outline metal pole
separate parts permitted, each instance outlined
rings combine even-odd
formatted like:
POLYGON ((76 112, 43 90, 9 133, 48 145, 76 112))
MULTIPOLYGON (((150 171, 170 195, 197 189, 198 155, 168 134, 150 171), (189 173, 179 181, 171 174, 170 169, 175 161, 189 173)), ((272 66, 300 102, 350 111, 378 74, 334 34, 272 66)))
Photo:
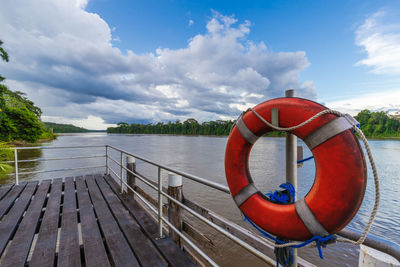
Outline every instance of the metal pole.
POLYGON ((123 154, 121 150, 120 161, 120 181, 121 189, 121 193, 123 193, 123 164, 122 166, 123 162, 123 154))
POLYGON ((14 149, 14 153, 15 169, 15 173, 16 185, 19 185, 18 167, 18 162, 17 149, 14 149))
POLYGON ((162 189, 162 182, 161 173, 161 169, 162 168, 158 167, 158 234, 159 238, 163 238, 163 224, 162 217, 163 213, 162 206, 163 205, 162 200, 162 193, 161 195, 162 189))
POLYGON ((106 158, 106 175, 109 175, 109 171, 108 158, 108 145, 105 146, 106 158))
MULTIPOLYGON (((177 175, 169 172, 168 177, 168 195, 169 195, 180 202, 184 201, 183 200, 183 191, 182 176, 177 175)), ((174 227, 180 231, 182 231, 183 225, 183 209, 179 206, 168 199, 168 220, 174 227)), ((183 243, 182 243, 179 235, 173 231, 171 227, 169 229, 169 236, 179 247, 183 248, 183 243)))
MULTIPOLYGON (((297 138, 294 134, 287 133, 286 136, 286 182, 287 182, 291 183, 294 187, 296 193, 295 196, 295 200, 297 200, 297 138)), ((286 90, 285 92, 285 96, 288 97, 295 97, 296 95, 296 90, 292 89, 290 90, 286 90)), ((293 249, 294 258, 293 263, 289 266, 293 267, 297 267, 298 266, 297 261, 297 249, 293 249)))
MULTIPOLYGON (((136 187, 135 176, 131 173, 136 171, 136 163, 135 158, 131 156, 127 156, 126 159, 126 180, 127 180, 126 182, 129 186, 135 190, 136 190, 136 187), (130 172, 128 171, 128 170, 132 171, 130 172)), ((133 192, 127 188, 127 192, 130 196, 131 194, 134 199, 135 197, 135 196, 134 192, 133 192)))

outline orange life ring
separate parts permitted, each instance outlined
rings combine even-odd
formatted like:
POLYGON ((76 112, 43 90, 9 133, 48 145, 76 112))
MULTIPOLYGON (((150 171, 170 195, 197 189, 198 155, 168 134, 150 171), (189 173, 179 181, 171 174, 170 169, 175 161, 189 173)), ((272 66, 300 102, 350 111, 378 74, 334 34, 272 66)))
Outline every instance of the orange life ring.
MULTIPOLYGON (((238 119, 229 136, 225 154, 225 170, 227 182, 234 200, 243 213, 257 225, 264 230, 281 238, 293 240, 306 240, 315 235, 325 236, 337 232, 346 226, 356 214, 362 202, 366 187, 367 175, 365 159, 361 146, 351 129, 352 125, 344 118, 331 114, 324 114, 306 125, 290 132, 304 141, 311 150, 315 160, 316 174, 313 186, 306 196, 292 204, 277 204, 272 202, 254 186, 249 170, 249 154, 252 147, 257 138, 272 130, 252 112, 248 112, 238 119)), ((327 108, 310 100, 298 98, 278 98, 261 103, 253 109, 267 121, 271 121, 271 110, 277 107, 279 111, 279 126, 287 128, 299 124, 327 108)))

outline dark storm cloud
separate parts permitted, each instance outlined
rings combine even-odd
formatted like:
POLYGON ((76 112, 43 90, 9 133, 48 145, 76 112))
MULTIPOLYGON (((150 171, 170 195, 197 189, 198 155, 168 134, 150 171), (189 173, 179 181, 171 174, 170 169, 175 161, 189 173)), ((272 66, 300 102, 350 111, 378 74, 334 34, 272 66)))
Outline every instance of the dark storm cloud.
POLYGON ((269 98, 282 96, 286 88, 297 88, 301 97, 316 98, 313 82, 299 83, 299 72, 306 68, 309 64, 304 52, 275 52, 268 49, 264 43, 254 43, 247 39, 250 29, 250 22, 238 24, 236 19, 215 12, 207 24, 206 34, 199 34, 190 39, 187 47, 180 49, 159 49, 153 53, 138 55, 131 51, 123 53, 111 44, 112 37, 109 25, 96 14, 89 13, 67 0, 61 1, 39 0, 32 2, 20 0, 6 2, 0 11, 0 25, 2 25, 2 38, 11 57, 11 62, 7 64, 1 63, 0 70, 11 82, 18 85, 18 89, 26 92, 42 107, 45 116, 64 116, 71 118, 86 118, 90 115, 102 118, 107 122, 125 121, 149 121, 182 119, 190 117, 206 120, 210 119, 235 117, 247 106, 254 105, 269 98), (60 105, 54 106, 54 97, 62 98, 62 106, 70 112, 60 111, 60 105))

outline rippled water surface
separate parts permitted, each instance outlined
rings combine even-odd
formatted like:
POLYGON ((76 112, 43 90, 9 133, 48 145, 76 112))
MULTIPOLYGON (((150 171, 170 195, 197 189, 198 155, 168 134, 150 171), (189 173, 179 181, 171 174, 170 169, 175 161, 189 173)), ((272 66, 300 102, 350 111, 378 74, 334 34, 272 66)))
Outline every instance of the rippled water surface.
MULTIPOLYGON (((148 135, 109 135, 102 133, 59 136, 57 140, 43 145, 52 146, 103 145, 108 144, 120 147, 127 151, 140 155, 171 167, 221 183, 226 184, 224 170, 224 155, 227 138, 223 137, 148 135)), ((381 202, 380 209, 371 232, 394 242, 400 243, 400 207, 399 203, 400 179, 400 141, 378 141, 372 140, 370 143, 380 176, 381 182, 381 202)), ((285 138, 260 138, 252 150, 250 157, 250 170, 256 184, 260 190, 265 192, 276 189, 285 179, 285 138)), ((243 222, 240 214, 230 196, 190 181, 184 180, 184 192, 185 196, 250 229, 248 225, 243 222)), ((324 250, 325 260, 320 260, 316 248, 300 249, 300 255, 304 258, 319 266, 356 266, 358 259, 358 249, 350 245, 334 244, 324 250)), ((219 251, 212 252, 218 263, 225 266, 262 266, 260 261, 220 235, 210 231, 207 233, 212 236, 218 248, 225 251, 230 251, 229 256, 219 251)), ((26 150, 18 152, 19 159, 52 158, 73 156, 94 155, 105 155, 105 148, 84 148, 86 149, 48 150, 26 150)), ((19 172, 56 169, 89 166, 104 165, 104 158, 26 163, 21 163, 19 172)), ((360 210, 350 224, 354 228, 363 229, 368 219, 374 200, 374 189, 371 171, 369 168, 369 178, 365 198, 360 210)), ((305 195, 312 185, 315 173, 313 161, 308 161, 302 167, 298 169, 299 195, 305 195)), ((29 175, 21 175, 21 180, 55 178, 70 175, 93 173, 95 170, 81 170, 64 173, 52 173, 29 175)), ((138 170, 151 177, 156 177, 157 170, 147 164, 137 161, 138 170)), ((0 180, 2 184, 13 182, 13 178, 0 180)), ((111 152, 111 156, 119 160, 120 154, 111 152)), ((311 151, 305 150, 305 157, 311 155, 311 151)), ((105 172, 103 167, 95 172, 105 172)), ((113 164, 114 169, 119 173, 119 169, 113 164)), ((164 172, 163 177, 168 173, 164 172)))

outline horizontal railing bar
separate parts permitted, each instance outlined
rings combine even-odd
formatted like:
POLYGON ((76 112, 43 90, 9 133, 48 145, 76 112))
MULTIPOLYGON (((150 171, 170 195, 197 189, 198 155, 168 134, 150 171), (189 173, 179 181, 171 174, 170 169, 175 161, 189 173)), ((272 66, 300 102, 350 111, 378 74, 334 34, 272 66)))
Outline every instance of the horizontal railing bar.
MULTIPOLYGON (((176 228, 171 224, 169 222, 164 216, 161 216, 161 218, 167 225, 171 227, 171 229, 175 232, 187 243, 200 255, 210 264, 213 266, 219 266, 209 257, 196 245, 176 228)), ((149 207, 151 211, 152 211, 156 214, 158 214, 158 211, 143 197, 137 192, 128 184, 124 181, 122 179, 122 181, 127 187, 129 189, 138 197, 139 197, 141 201, 149 207)))
MULTIPOLYGON (((400 246, 397 244, 383 239, 378 237, 371 234, 368 234, 365 242, 363 243, 366 245, 379 250, 388 254, 394 257, 400 261, 400 246)), ((359 231, 348 227, 339 232, 338 235, 340 235, 351 240, 357 241, 361 234, 359 231)), ((146 180, 149 180, 136 172, 133 172, 127 168, 123 167, 126 170, 137 177, 140 180, 153 189, 158 191, 158 188, 146 180)), ((166 193, 162 192, 164 196, 183 208, 187 210, 186 206, 178 201, 172 198, 168 195, 166 193)), ((269 240, 263 239, 267 246, 271 243, 269 240)), ((203 217, 207 220, 210 219, 203 217)), ((198 214, 195 210, 194 212, 198 214)), ((192 213, 194 216, 198 217, 192 213)), ((217 226, 219 225, 214 224, 217 226)))
MULTIPOLYGON (((194 210, 202 215, 209 220, 222 227, 244 241, 264 253, 268 256, 269 255, 265 253, 274 252, 274 247, 270 240, 267 239, 258 234, 251 231, 240 226, 235 223, 200 205, 191 200, 184 198, 183 203, 194 210)), ((298 257, 298 262, 299 266, 310 267, 317 267, 300 257, 298 257)), ((273 257, 272 253, 270 256, 273 257)))
MULTIPOLYGON (((371 234, 368 234, 363 244, 367 246, 375 249, 392 256, 398 260, 400 263, 400 245, 395 243, 379 237, 371 234)), ((356 241, 359 239, 362 234, 361 231, 355 229, 350 227, 346 227, 337 233, 339 235, 343 237, 351 240, 356 241)))
POLYGON ((110 167, 108 168, 116 175, 119 180, 121 180, 120 176, 110 167))
POLYGON ((180 175, 184 177, 202 184, 209 186, 213 188, 221 191, 225 193, 230 194, 230 191, 228 187, 224 185, 206 179, 198 176, 193 175, 177 170, 173 169, 169 167, 155 162, 150 160, 131 153, 113 146, 107 145, 109 147, 113 149, 121 152, 127 155, 129 155, 135 158, 161 168, 180 175))
MULTIPOLYGON (((91 156, 83 156, 73 157, 55 158, 49 158, 41 159, 23 160, 18 160, 18 163, 23 162, 37 162, 46 161, 59 160, 76 159, 94 158, 102 158, 106 156, 104 155, 95 155, 91 156)), ((4 163, 15 163, 15 161, 7 161, 4 163)))
MULTIPOLYGON (((181 207, 199 219, 210 226, 212 228, 218 231, 233 241, 246 249, 254 255, 258 257, 266 262, 270 262, 270 258, 264 254, 248 244, 235 236, 221 227, 210 221, 206 218, 204 217, 200 214, 171 197, 167 194, 161 191, 161 194, 165 196, 165 197, 181 207)), ((122 166, 125 170, 131 173, 141 180, 143 182, 158 192, 158 188, 153 185, 141 177, 136 173, 135 173, 123 166, 122 166)), ((121 182, 128 186, 128 184, 124 181, 121 182)))
POLYGON ((178 234, 180 238, 181 238, 187 243, 195 249, 197 253, 207 260, 207 262, 211 264, 213 266, 220 266, 217 264, 210 258, 209 258, 199 247, 197 251, 194 247, 195 246, 193 242, 189 239, 181 232, 166 219, 165 218, 163 215, 161 218, 174 232, 178 234))
MULTIPOLYGON (((132 171, 136 174, 141 175, 142 178, 145 179, 150 183, 156 186, 157 184, 157 182, 153 181, 148 177, 144 176, 143 174, 138 172, 139 171, 132 171)), ((166 192, 167 192, 167 188, 163 186, 163 191, 166 192)))
MULTIPOLYGON (((65 171, 76 170, 88 169, 97 168, 103 168, 107 166, 103 165, 100 165, 102 166, 92 166, 84 167, 70 168, 58 169, 54 170, 40 171, 24 172, 20 172, 18 173, 19 175, 34 174, 40 173, 55 172, 65 171)), ((15 175, 13 172, 12 174, 8 174, 11 175, 15 175)))
MULTIPOLYGON (((144 177, 141 175, 132 171, 133 170, 130 170, 124 166, 121 167, 136 177, 144 183, 156 191, 158 191, 158 190, 157 186, 153 185, 149 180, 148 182, 148 178, 144 177)), ((116 173, 113 170, 114 174, 116 173)), ((117 163, 119 162, 113 161, 117 163)), ((111 159, 113 160, 112 157, 111 159)), ((110 169, 112 170, 111 167, 110 169)))
POLYGON ((108 158, 110 159, 119 166, 121 166, 121 163, 110 156, 108 154, 108 158))
POLYGON ((5 147, 5 149, 20 150, 41 149, 71 149, 88 148, 98 148, 103 147, 103 148, 107 145, 87 145, 85 146, 50 146, 32 147, 5 147))
POLYGON ((221 227, 210 221, 204 217, 175 199, 168 195, 163 192, 160 193, 165 196, 168 199, 181 207, 205 223, 209 225, 209 226, 223 234, 238 244, 246 249, 254 255, 267 262, 271 259, 264 254, 248 244, 235 236, 221 227))

